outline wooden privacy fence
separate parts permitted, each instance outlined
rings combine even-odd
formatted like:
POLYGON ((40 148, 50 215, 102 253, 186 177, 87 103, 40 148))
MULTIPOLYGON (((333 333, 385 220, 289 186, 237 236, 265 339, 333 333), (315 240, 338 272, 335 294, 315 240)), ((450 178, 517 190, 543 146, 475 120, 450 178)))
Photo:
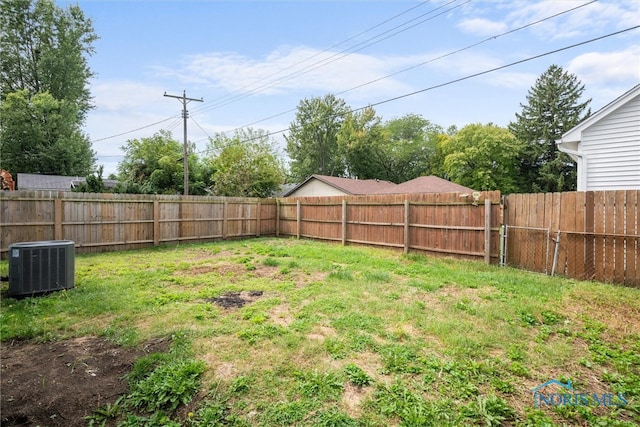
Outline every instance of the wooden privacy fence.
POLYGON ((5 258, 10 243, 45 240, 74 240, 78 252, 95 252, 131 249, 169 243, 252 237, 264 235, 291 236, 394 248, 497 262, 529 270, 583 279, 640 286, 640 190, 506 195, 501 206, 499 192, 482 192, 476 202, 471 195, 464 197, 458 193, 315 197, 271 199, 105 194, 35 191, 0 192, 0 255, 5 258), (501 240, 500 225, 505 227, 501 240))
POLYGON ((501 221, 500 192, 483 192, 476 201, 471 195, 463 197, 456 193, 364 196, 347 196, 271 199, 262 199, 180 196, 163 196, 20 191, 0 193, 0 254, 6 257, 8 245, 15 242, 47 240, 73 240, 79 252, 94 252, 130 249, 174 242, 250 237, 264 235, 293 236, 397 248, 478 259, 496 263, 499 259, 499 232, 501 221))
POLYGON ((97 252, 131 249, 173 242, 198 241, 266 235, 275 233, 275 200, 265 199, 180 196, 107 194, 40 191, 2 192, 0 199, 0 254, 5 258, 9 243, 48 240, 74 240, 78 252, 97 252))
POLYGON ((640 190, 620 190, 615 191, 551 193, 543 194, 518 194, 506 196, 504 200, 505 249, 503 263, 528 270, 568 276, 573 278, 640 286, 640 210, 639 206, 640 190))
POLYGON ((355 196, 305 197, 278 199, 276 235, 283 235, 335 241, 388 247, 401 248, 406 252, 413 250, 476 259, 497 263, 499 258, 499 233, 501 221, 500 191, 480 193, 478 200, 473 200, 472 195, 462 196, 458 193, 437 193, 355 196))

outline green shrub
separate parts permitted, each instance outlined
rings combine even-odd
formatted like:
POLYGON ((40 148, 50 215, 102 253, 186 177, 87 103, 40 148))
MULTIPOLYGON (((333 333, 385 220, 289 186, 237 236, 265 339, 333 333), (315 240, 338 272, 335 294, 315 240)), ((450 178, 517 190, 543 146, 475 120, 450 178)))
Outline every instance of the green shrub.
POLYGON ((200 376, 205 370, 205 362, 190 360, 180 360, 159 366, 148 376, 133 384, 128 399, 134 407, 143 409, 149 412, 155 412, 161 410, 174 411, 179 405, 188 403, 198 390, 200 386, 200 376))

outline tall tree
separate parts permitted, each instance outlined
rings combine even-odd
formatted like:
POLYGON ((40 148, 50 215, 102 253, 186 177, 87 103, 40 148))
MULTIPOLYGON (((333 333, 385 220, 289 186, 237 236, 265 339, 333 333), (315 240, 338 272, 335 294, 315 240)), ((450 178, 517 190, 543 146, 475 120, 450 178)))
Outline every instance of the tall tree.
POLYGON ((291 175, 294 180, 301 181, 313 174, 320 174, 334 176, 344 176, 346 172, 345 161, 338 142, 338 133, 341 128, 345 115, 349 110, 344 101, 332 95, 327 95, 323 98, 304 99, 299 103, 295 119, 290 126, 290 132, 285 138, 287 144, 286 149, 291 161, 291 175))
POLYGON ((26 89, 30 97, 41 92, 48 92, 57 100, 63 100, 77 107, 78 122, 82 122, 91 106, 91 98, 87 81, 94 75, 87 64, 87 57, 94 53, 93 43, 98 38, 94 31, 92 23, 77 5, 70 5, 66 10, 56 6, 53 0, 1 0, 0 6, 0 91, 3 100, 9 93, 26 89))
MULTIPOLYGON (((58 166, 51 162, 48 173, 68 174, 70 169, 82 175, 89 173, 86 164, 92 167, 95 161, 89 139, 80 131, 87 113, 92 107, 88 81, 93 75, 87 64, 87 57, 94 52, 92 44, 97 38, 90 20, 86 18, 79 6, 70 6, 66 9, 61 9, 51 0, 0 0, 0 103, 13 102, 14 108, 22 107, 27 109, 21 112, 14 111, 8 115, 5 109, 0 125, 0 131, 5 137, 13 132, 13 137, 9 139, 3 138, 0 143, 2 152, 19 150, 22 144, 36 145, 43 151, 39 156, 64 161, 58 166), (63 125, 56 124, 56 129, 45 129, 51 122, 39 123, 38 116, 30 117, 30 110, 43 100, 42 96, 47 96, 59 104, 60 118, 68 122, 63 125), (30 125, 44 130, 37 135, 40 139, 28 141, 12 131, 30 125), (65 153, 63 141, 72 141, 76 144, 83 144, 82 153, 72 147, 65 153), (16 104, 15 100, 8 100, 13 93, 27 101, 16 104), (70 167, 66 163, 78 163, 70 167), (13 122, 19 118, 21 123, 13 122)), ((26 163, 5 165, 3 158, 3 166, 17 172, 43 172, 42 164, 38 162, 32 163, 26 163)), ((29 137, 36 137, 31 131, 29 137)))
POLYGON ((171 132, 162 130, 151 137, 139 139, 128 140, 126 144, 120 148, 125 152, 124 160, 118 164, 119 179, 126 183, 127 188, 137 188, 137 191, 129 190, 125 192, 136 192, 154 194, 181 194, 183 190, 183 149, 182 144, 173 138, 171 132))
POLYGON ((521 104, 522 112, 516 115, 516 121, 509 123, 509 130, 526 145, 519 160, 519 192, 551 192, 576 190, 576 165, 566 154, 558 151, 555 141, 591 114, 589 106, 591 99, 581 101, 584 88, 575 75, 566 72, 560 66, 552 65, 537 79, 535 84, 528 92, 526 105, 521 104))
POLYGON ((285 176, 285 171, 283 163, 279 155, 273 149, 274 143, 263 130, 248 129, 237 131, 232 139, 222 134, 217 134, 210 142, 210 147, 216 154, 212 160, 213 174, 213 193, 222 196, 253 197, 268 197, 278 190, 284 182, 285 176))
POLYGON ((443 129, 416 114, 409 114, 382 124, 371 107, 359 113, 348 113, 340 133, 340 138, 345 154, 350 175, 363 179, 382 179, 398 183, 404 182, 423 175, 432 174, 435 167, 433 160, 436 153, 437 138, 443 129))
POLYGON ((479 190, 500 190, 504 192, 513 192, 517 187, 517 157, 522 149, 522 145, 507 129, 491 124, 472 124, 464 127, 452 136, 442 134, 440 143, 442 152, 445 156, 443 168, 447 175, 452 181, 465 186, 479 190))
POLYGON ((385 134, 388 139, 388 144, 386 149, 389 172, 388 179, 393 182, 399 183, 413 179, 420 176, 434 174, 437 168, 434 161, 436 152, 438 137, 444 131, 441 127, 416 114, 408 114, 399 118, 393 119, 385 123, 385 134))
POLYGON ((87 143, 86 137, 74 123, 75 107, 64 100, 56 100, 47 92, 37 94, 29 98, 26 89, 9 94, 0 107, 0 162, 3 168, 13 172, 52 174, 72 176, 85 176, 90 173, 96 155, 87 143))
POLYGON ((341 150, 344 154, 346 166, 346 174, 351 177, 361 179, 387 178, 381 177, 382 166, 378 155, 382 152, 378 148, 383 144, 383 129, 380 118, 376 114, 372 106, 361 111, 355 112, 349 112, 345 115, 345 119, 338 134, 338 142, 341 150))

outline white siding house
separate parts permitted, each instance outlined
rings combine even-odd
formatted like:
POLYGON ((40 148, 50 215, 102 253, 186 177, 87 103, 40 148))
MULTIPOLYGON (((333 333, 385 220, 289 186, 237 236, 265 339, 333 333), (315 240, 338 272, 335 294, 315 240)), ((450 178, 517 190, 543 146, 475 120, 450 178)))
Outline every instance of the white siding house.
POLYGON ((587 119, 563 135, 561 139, 556 141, 559 150, 568 154, 577 162, 577 191, 640 189, 640 83, 615 100, 596 112, 587 119))

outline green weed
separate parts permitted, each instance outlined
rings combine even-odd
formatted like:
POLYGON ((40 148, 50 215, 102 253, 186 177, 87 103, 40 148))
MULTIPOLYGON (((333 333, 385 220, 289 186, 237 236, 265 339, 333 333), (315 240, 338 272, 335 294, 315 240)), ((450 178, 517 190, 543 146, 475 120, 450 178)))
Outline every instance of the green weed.
POLYGON ((346 375, 348 379, 352 384, 360 387, 367 386, 372 384, 373 380, 368 374, 355 364, 347 364, 344 369, 346 375))
POLYGON ((298 388, 303 397, 321 400, 334 400, 341 396, 343 389, 343 381, 340 375, 335 372, 322 372, 315 370, 311 371, 299 371, 294 374, 298 382, 298 388))
POLYGON ((156 368, 150 375, 131 385, 131 392, 127 397, 127 401, 137 408, 152 412, 163 410, 174 411, 179 405, 188 403, 200 387, 200 376, 205 370, 205 363, 200 361, 179 360, 156 368))
POLYGON ((311 424, 316 427, 358 427, 359 425, 358 421, 350 417, 344 413, 335 409, 331 409, 329 410, 320 412, 311 418, 311 424))
POLYGON ((507 421, 513 419, 515 415, 515 411, 502 399, 494 395, 487 396, 479 396, 470 403, 462 408, 462 415, 466 418, 482 424, 486 426, 495 426, 502 425, 507 421))
POLYGON ((280 261, 277 260, 277 259, 270 257, 266 258, 262 261, 262 263, 263 265, 272 267, 276 267, 280 265, 280 261))

